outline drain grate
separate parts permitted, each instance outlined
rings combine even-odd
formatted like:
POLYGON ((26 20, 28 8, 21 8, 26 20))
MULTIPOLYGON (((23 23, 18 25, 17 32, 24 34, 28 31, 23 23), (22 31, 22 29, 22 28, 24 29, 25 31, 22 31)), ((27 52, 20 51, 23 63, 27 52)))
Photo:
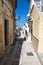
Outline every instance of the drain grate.
POLYGON ((34 56, 32 52, 27 52, 27 56, 34 56))

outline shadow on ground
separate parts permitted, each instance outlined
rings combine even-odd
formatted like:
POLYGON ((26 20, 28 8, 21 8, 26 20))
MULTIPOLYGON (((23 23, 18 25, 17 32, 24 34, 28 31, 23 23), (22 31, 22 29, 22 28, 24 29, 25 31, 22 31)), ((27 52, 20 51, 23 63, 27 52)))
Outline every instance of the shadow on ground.
POLYGON ((10 46, 10 49, 7 49, 7 50, 3 58, 2 60, 1 58, 0 65, 19 65, 19 62, 21 51, 23 40, 24 39, 18 38, 20 39, 15 39, 13 43, 14 44, 10 46))

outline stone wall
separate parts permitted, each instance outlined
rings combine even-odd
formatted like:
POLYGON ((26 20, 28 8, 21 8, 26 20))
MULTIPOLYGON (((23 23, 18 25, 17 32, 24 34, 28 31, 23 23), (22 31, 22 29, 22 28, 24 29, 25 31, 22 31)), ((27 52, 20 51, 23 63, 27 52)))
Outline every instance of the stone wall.
POLYGON ((14 27, 15 27, 14 24, 15 22, 13 16, 13 8, 12 7, 7 0, 3 0, 3 3, 2 0, 0 0, 0 52, 3 51, 1 52, 5 51, 6 48, 5 45, 8 41, 8 45, 6 46, 8 46, 13 43, 14 37, 14 30, 15 32, 14 27), (6 21, 7 28, 6 29, 7 29, 6 33, 7 31, 7 37, 6 35, 7 39, 7 42, 5 42, 5 38, 6 40, 5 36, 5 19, 6 21))

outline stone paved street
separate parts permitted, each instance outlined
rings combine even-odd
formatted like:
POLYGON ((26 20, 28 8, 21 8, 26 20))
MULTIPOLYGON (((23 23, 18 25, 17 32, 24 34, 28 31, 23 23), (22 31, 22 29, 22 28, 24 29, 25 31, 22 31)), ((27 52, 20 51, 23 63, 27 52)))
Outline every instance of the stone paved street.
POLYGON ((0 63, 0 65, 19 65, 19 61, 21 50, 22 45, 23 41, 22 39, 18 39, 17 41, 16 39, 16 43, 13 47, 12 45, 13 49, 12 48, 10 53, 6 53, 5 57, 4 57, 0 63))

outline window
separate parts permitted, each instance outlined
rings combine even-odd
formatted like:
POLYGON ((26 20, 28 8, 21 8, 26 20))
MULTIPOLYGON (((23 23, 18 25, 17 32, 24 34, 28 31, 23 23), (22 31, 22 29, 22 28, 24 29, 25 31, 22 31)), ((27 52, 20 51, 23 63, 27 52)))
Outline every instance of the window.
POLYGON ((37 0, 36 5, 39 6, 40 5, 40 1, 38 2, 37 0))
POLYGON ((42 7, 43 5, 43 0, 42 1, 42 7))
POLYGON ((37 7, 37 10, 40 11, 40 7, 37 7))
POLYGON ((42 7, 42 13, 43 11, 43 5, 42 7))
POLYGON ((41 3, 40 0, 36 0, 35 2, 38 7, 41 3))

